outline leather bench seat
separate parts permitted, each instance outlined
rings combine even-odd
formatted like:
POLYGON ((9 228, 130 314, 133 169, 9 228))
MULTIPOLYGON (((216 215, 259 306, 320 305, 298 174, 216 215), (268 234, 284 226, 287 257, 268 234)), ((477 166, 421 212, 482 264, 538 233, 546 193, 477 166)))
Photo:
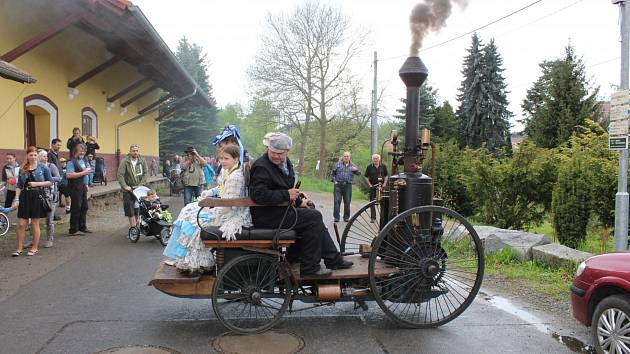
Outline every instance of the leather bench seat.
MULTIPOLYGON (((243 227, 242 232, 236 235, 237 240, 272 240, 277 229, 262 229, 243 227)), ((222 233, 218 227, 207 227, 206 230, 201 229, 201 236, 202 240, 212 241, 216 241, 216 235, 222 237, 222 233), (209 231, 213 233, 209 233, 209 231)), ((294 240, 296 236, 295 231, 291 230, 280 230, 279 240, 294 240)))

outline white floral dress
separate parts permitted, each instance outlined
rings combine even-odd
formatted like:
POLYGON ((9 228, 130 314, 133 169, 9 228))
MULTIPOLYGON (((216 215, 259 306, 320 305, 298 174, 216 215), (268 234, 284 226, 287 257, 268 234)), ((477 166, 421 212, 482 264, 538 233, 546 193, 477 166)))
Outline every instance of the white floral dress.
MULTIPOLYGON (((185 248, 185 252, 177 252, 177 268, 181 270, 194 271, 213 267, 215 263, 211 250, 204 245, 201 239, 201 230, 197 222, 197 216, 199 212, 199 220, 203 227, 212 226, 218 226, 226 240, 234 240, 236 234, 241 232, 243 226, 252 226, 251 216, 248 207, 219 207, 211 209, 205 208, 200 213, 198 203, 194 202, 188 204, 181 212, 173 227, 180 229, 177 248, 185 248)), ((219 196, 224 199, 240 198, 245 196, 246 188, 242 168, 236 168, 230 170, 222 169, 218 179, 218 186, 202 194, 202 197, 211 196, 219 196)))

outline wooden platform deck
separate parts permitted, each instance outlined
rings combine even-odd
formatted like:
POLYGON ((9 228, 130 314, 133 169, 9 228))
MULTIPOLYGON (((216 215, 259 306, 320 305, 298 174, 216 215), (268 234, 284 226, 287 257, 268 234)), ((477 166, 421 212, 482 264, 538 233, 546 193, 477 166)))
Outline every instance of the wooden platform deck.
MULTIPOLYGON (((195 298, 211 298, 215 277, 208 275, 193 277, 188 277, 178 272, 175 267, 160 262, 157 267, 151 280, 148 285, 153 286, 157 289, 169 295, 178 297, 195 298)), ((295 277, 299 281, 306 281, 310 282, 338 280, 361 279, 368 279, 368 271, 369 259, 358 256, 345 257, 355 263, 351 269, 334 270, 330 276, 323 277, 307 276, 300 276, 299 271, 299 264, 292 264, 292 271, 295 277)), ((384 277, 397 271, 397 268, 378 262, 375 274, 377 278, 384 277)))
MULTIPOLYGON (((349 269, 333 270, 331 275, 326 277, 306 276, 299 276, 299 264, 292 265, 292 270, 298 279, 305 281, 314 280, 333 280, 356 279, 368 278, 369 268, 369 258, 363 258, 360 256, 346 256, 345 259, 354 262, 353 266, 349 269)), ((375 270, 375 276, 378 278, 386 276, 397 271, 397 268, 385 264, 378 261, 375 270)), ((325 267, 322 262, 322 267, 325 267)))
POLYGON ((202 298, 209 298, 212 294, 212 290, 215 278, 214 276, 206 276, 188 277, 178 272, 176 267, 167 265, 160 261, 155 271, 151 280, 148 285, 153 286, 157 289, 169 295, 179 297, 202 298))

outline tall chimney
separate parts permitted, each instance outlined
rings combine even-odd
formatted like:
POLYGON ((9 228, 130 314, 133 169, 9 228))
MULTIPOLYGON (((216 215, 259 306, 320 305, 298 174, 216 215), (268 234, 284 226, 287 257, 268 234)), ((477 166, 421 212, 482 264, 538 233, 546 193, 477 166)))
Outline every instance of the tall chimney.
POLYGON ((405 146, 403 155, 404 169, 404 173, 416 173, 419 169, 417 163, 421 148, 419 138, 419 93, 420 87, 426 79, 428 75, 428 70, 419 57, 408 57, 399 71, 399 75, 407 88, 406 107, 405 134, 405 146))

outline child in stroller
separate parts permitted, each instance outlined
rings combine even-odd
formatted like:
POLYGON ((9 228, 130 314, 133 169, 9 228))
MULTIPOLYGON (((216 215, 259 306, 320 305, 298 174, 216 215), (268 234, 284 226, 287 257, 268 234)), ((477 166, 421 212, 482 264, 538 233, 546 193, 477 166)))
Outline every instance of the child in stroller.
POLYGON ((131 242, 136 243, 139 239, 141 234, 148 236, 153 236, 157 238, 164 247, 167 244, 171 234, 172 218, 168 210, 168 205, 161 204, 160 200, 155 191, 145 187, 139 187, 133 190, 134 197, 136 197, 139 209, 139 224, 135 227, 130 228, 129 233, 129 238, 131 242))

